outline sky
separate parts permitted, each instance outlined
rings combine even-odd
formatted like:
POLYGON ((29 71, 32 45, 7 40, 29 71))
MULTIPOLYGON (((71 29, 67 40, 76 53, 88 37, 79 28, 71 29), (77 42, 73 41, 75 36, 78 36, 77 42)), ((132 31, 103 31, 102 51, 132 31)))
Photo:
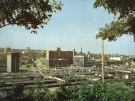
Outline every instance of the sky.
MULTIPOLYGON (((31 32, 22 27, 15 26, 10 26, 10 25, 0 29, 0 47, 5 47, 18 48, 16 49, 30 47, 34 49, 53 50, 57 48, 57 47, 61 47, 61 50, 72 50, 74 49, 79 52, 82 48, 84 52, 88 52, 89 51, 92 53, 100 53, 101 49, 101 41, 100 39, 96 39, 96 35, 101 27, 108 23, 109 24, 113 19, 114 21, 115 17, 107 12, 102 8, 98 8, 98 9, 93 8, 93 4, 95 0, 61 0, 64 5, 62 6, 62 10, 57 12, 53 14, 52 18, 49 21, 47 25, 45 25, 43 29, 41 29, 37 30, 37 34, 31 34, 31 32)), ((105 54, 118 54, 131 55, 135 55, 135 44, 133 38, 133 36, 128 35, 124 35, 116 41, 115 42, 111 42, 105 41, 105 54)))

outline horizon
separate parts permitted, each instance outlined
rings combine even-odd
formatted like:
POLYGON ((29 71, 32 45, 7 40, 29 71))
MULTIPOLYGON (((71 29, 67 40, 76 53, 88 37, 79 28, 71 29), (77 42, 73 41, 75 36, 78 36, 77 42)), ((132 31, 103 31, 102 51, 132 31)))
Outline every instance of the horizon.
MULTIPOLYGON (((64 50, 60 47, 56 47, 55 49, 48 49, 50 50, 42 49, 35 49, 30 47, 29 46, 30 50, 34 50, 45 51, 56 51, 58 49, 56 48, 60 48, 62 52, 63 51, 74 51, 74 50, 74 49, 66 50, 64 50)), ((129 55, 125 54, 111 53, 104 53, 104 55, 118 55, 131 56, 135 56, 135 55, 129 55)), ((5 47, 0 47, 0 49, 8 48, 13 49, 17 49, 22 50, 20 49, 24 50, 28 48, 28 47, 23 48, 19 48, 5 47)), ((101 52, 99 53, 87 51, 83 51, 83 49, 82 49, 82 53, 88 54, 87 53, 89 52, 91 54, 101 54, 101 52)), ((75 50, 78 54, 79 53, 81 52, 81 48, 80 51, 78 51, 75 49, 75 50)))
MULTIPOLYGON (((109 24, 111 21, 115 19, 115 18, 112 14, 108 14, 103 8, 94 9, 93 6, 94 0, 84 0, 86 1, 78 0, 73 0, 75 1, 70 0, 66 1, 67 0, 60 0, 63 2, 64 6, 62 7, 62 11, 59 11, 53 14, 52 18, 50 20, 47 25, 45 25, 43 29, 41 29, 37 30, 37 34, 31 34, 30 30, 26 30, 24 27, 12 26, 11 25, 0 29, 0 36, 1 34, 0 41, 0 47, 8 47, 20 49, 22 48, 31 47, 31 49, 44 49, 46 50, 55 49, 60 46, 62 50, 71 50, 75 49, 80 52, 81 48, 82 48, 84 52, 88 52, 89 51, 93 53, 97 53, 99 54, 101 50, 100 47, 101 43, 100 39, 96 39, 96 35, 99 30, 100 27, 104 27, 105 24, 109 24)), ((128 35, 124 35, 116 41, 115 42, 111 42, 105 41, 105 54, 118 54, 131 55, 135 55, 135 43, 133 39, 133 36, 128 35)))

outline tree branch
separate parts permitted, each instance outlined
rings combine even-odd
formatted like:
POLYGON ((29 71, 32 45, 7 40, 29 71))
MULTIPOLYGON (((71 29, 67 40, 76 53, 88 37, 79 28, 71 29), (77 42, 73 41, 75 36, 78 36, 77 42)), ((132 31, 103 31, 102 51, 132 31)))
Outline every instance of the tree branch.
POLYGON ((2 28, 8 25, 11 25, 11 23, 7 23, 9 24, 0 25, 0 28, 2 28))

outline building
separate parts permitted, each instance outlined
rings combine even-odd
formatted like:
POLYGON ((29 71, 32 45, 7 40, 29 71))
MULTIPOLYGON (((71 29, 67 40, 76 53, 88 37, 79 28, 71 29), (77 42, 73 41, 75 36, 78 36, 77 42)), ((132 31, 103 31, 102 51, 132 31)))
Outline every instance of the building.
POLYGON ((4 49, 4 54, 6 54, 10 52, 11 52, 11 48, 9 47, 5 48, 4 49))
POLYGON ((20 54, 18 53, 8 53, 7 56, 7 72, 10 72, 15 73, 19 71, 19 66, 20 54))
POLYGON ((14 73, 19 71, 19 61, 20 57, 19 53, 10 53, 12 52, 5 54, 0 54, 0 72, 2 73, 6 72, 10 72, 14 73))
POLYGON ((123 59, 119 56, 112 56, 114 57, 110 57, 110 61, 121 61, 123 59))
POLYGON ((85 57, 82 55, 76 55, 73 57, 74 65, 82 67, 84 67, 85 61, 85 57))
POLYGON ((3 54, 4 52, 4 48, 0 48, 0 54, 3 54))
POLYGON ((56 67, 60 67, 71 66, 69 65, 73 64, 73 59, 74 51, 61 51, 60 47, 59 49, 58 47, 56 51, 48 51, 46 52, 46 56, 45 63, 46 67, 51 67, 49 68, 53 67, 51 68, 56 67))
POLYGON ((7 72, 7 67, 6 54, 0 54, 0 73, 5 72, 7 72))

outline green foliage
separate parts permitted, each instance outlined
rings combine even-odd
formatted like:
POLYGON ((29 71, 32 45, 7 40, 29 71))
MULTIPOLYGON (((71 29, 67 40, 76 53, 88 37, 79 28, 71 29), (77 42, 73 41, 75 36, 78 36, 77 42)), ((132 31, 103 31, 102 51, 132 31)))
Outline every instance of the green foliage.
POLYGON ((74 93, 76 92, 75 88, 71 87, 68 87, 64 86, 59 88, 58 88, 55 93, 54 100, 55 101, 74 101, 75 99, 75 94, 74 93))
POLYGON ((93 85, 89 85, 89 84, 84 86, 84 85, 80 88, 79 89, 79 93, 78 97, 79 96, 77 101, 133 101, 134 99, 134 91, 133 89, 129 87, 124 84, 117 84, 119 83, 114 84, 100 83, 94 83, 93 85))
POLYGON ((56 0, 0 0, 0 28, 1 28, 7 25, 14 25, 23 26, 27 29, 34 29, 33 32, 36 32, 35 29, 39 29, 37 28, 42 27, 43 29, 43 24, 47 24, 48 20, 51 18, 52 14, 53 13, 57 11, 57 10, 61 10, 61 2, 60 2, 56 0))
POLYGON ((112 21, 111 24, 107 25, 105 25, 105 27, 100 29, 98 34, 97 37, 97 38, 101 37, 101 38, 110 40, 110 41, 114 40, 118 40, 116 39, 124 34, 129 34, 129 33, 133 35, 134 35, 134 40, 135 38, 135 7, 134 3, 135 5, 135 0, 96 0, 95 4, 94 2, 94 6, 95 8, 100 7, 102 7, 110 13, 112 13, 118 17, 117 21, 112 21))
MULTIPOLYGON (((31 89, 33 90, 28 90, 27 93, 23 94, 24 93, 20 93, 19 98, 19 99, 23 99, 22 101, 26 100, 31 101, 135 101, 135 89, 128 85, 128 86, 123 82, 104 82, 106 83, 100 82, 94 82, 92 83, 87 83, 82 85, 70 86, 62 86, 57 89, 56 90, 56 91, 51 92, 40 83, 36 86, 38 87, 31 89)), ((13 100, 10 99, 14 97, 7 98, 11 100, 9 101, 15 101, 15 99, 13 100)), ((18 100, 16 100, 16 101, 20 101, 18 100)), ((5 100, 8 101, 10 100, 5 100)))
POLYGON ((39 58, 34 61, 35 65, 40 67, 45 65, 45 60, 44 62, 45 58, 39 58))
MULTIPOLYGON (((0 101, 21 101, 22 100, 23 101, 23 99, 27 99, 27 98, 24 98, 24 92, 23 92, 24 91, 24 85, 21 84, 14 84, 13 87, 12 91, 5 90, 5 91, 3 90, 3 96, 1 96, 1 100, 0 101)), ((28 99, 29 99, 29 98, 28 99)))
POLYGON ((135 100, 134 97, 135 97, 134 94, 134 90, 132 88, 128 86, 124 83, 107 83, 99 82, 95 82, 93 83, 88 83, 81 86, 64 87, 61 87, 57 89, 54 95, 55 95, 53 100, 56 101, 133 101, 135 100))
POLYGON ((100 7, 106 8, 104 9, 106 10, 110 13, 116 14, 115 15, 119 13, 120 16, 119 17, 121 18, 133 13, 134 13, 135 9, 135 5, 133 4, 135 4, 135 0, 96 0, 96 1, 94 5, 95 8, 100 7))
POLYGON ((134 97, 134 90, 133 89, 129 87, 124 84, 118 83, 110 85, 109 85, 105 88, 107 89, 106 96, 106 101, 131 101, 135 100, 134 97))
POLYGON ((40 87, 40 86, 36 88, 29 91, 28 92, 27 96, 25 97, 28 97, 32 99, 32 101, 51 101, 52 98, 51 97, 50 93, 48 89, 44 87, 40 87))
POLYGON ((111 83, 94 82, 96 83, 89 84, 85 84, 81 86, 64 87, 60 87, 60 88, 56 90, 55 94, 55 98, 54 101, 133 101, 135 100, 134 95, 135 91, 130 87, 126 85, 123 83, 115 83, 109 84, 111 83))
POLYGON ((24 93, 23 94, 24 89, 24 85, 20 84, 14 84, 13 89, 13 95, 16 97, 22 96, 24 93))
POLYGON ((112 21, 110 25, 106 24, 104 28, 100 28, 99 32, 96 37, 98 38, 102 38, 103 40, 108 39, 109 41, 113 41, 112 40, 114 41, 118 39, 117 38, 122 36, 124 34, 128 34, 128 31, 125 30, 127 26, 127 23, 124 21, 112 21))

